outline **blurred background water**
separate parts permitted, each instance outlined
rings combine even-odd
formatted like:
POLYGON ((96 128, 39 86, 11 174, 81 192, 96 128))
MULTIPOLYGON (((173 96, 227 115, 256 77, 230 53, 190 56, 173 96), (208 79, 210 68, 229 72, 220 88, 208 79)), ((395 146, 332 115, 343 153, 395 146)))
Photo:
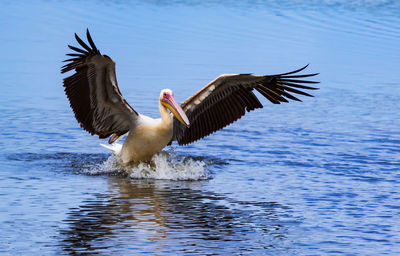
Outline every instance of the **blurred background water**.
POLYGON ((245 254, 254 255, 310 255, 333 254, 359 255, 400 254, 400 120, 400 2, 387 0, 255 1, 55 1, 1 1, 0 6, 0 45, 1 49, 0 80, 0 254, 18 255, 37 254, 43 255, 80 254, 129 255, 147 254, 168 255, 196 254, 201 255, 245 254), (99 140, 83 131, 76 122, 63 91, 60 70, 68 44, 76 44, 72 33, 83 35, 88 27, 99 49, 117 62, 117 76, 121 91, 130 104, 142 114, 159 117, 157 103, 159 90, 170 87, 181 102, 221 73, 238 73, 273 74, 291 71, 310 62, 308 72, 319 72, 320 89, 314 93, 315 98, 302 98, 304 101, 274 106, 266 101, 263 109, 249 114, 233 125, 189 146, 166 148, 173 159, 196 162, 207 175, 197 180, 151 179, 135 179, 121 172, 106 170, 109 152, 99 146, 99 140))

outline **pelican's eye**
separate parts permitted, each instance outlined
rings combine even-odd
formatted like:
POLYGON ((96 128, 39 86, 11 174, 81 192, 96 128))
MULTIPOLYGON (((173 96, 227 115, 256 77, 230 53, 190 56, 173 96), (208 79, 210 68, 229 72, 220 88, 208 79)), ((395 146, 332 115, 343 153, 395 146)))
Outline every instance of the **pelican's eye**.
POLYGON ((167 97, 168 94, 165 92, 163 94, 164 97, 167 97))

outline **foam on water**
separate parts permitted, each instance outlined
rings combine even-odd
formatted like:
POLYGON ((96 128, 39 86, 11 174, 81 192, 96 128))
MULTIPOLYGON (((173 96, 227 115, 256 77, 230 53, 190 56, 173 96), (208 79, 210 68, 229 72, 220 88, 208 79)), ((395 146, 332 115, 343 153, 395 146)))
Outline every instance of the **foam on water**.
POLYGON ((181 157, 164 151, 154 155, 150 163, 140 163, 127 166, 123 166, 120 159, 116 155, 112 155, 104 162, 98 165, 92 166, 87 169, 87 174, 94 175, 108 174, 127 175, 133 179, 157 179, 180 180, 202 180, 210 178, 210 173, 206 168, 206 162, 188 157, 181 157))

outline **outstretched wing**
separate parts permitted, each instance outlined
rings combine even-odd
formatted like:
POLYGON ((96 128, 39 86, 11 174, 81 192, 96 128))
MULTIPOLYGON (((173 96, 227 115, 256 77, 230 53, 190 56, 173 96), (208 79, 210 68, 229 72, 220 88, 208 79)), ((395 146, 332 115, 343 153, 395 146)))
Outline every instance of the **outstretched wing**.
POLYGON ((74 52, 66 55, 74 57, 66 60, 67 64, 62 67, 61 74, 75 69, 75 73, 64 79, 64 84, 65 92, 69 100, 71 108, 73 109, 75 116, 81 127, 93 135, 97 134, 101 139, 113 135, 108 142, 111 143, 135 126, 138 114, 126 101, 123 97, 118 87, 115 71, 115 63, 111 58, 106 55, 101 55, 94 43, 87 29, 87 37, 90 47, 75 34, 76 41, 83 47, 83 49, 68 45, 74 52))
POLYGON ((277 104, 291 100, 302 101, 292 94, 298 94, 312 97, 313 96, 301 90, 314 90, 318 88, 303 85, 303 84, 318 83, 314 81, 300 80, 300 78, 311 77, 318 73, 301 75, 295 74, 305 69, 308 65, 291 72, 276 75, 258 76, 247 74, 221 75, 185 101, 181 105, 189 119, 190 123, 189 128, 181 124, 178 120, 174 119, 174 138, 181 145, 189 144, 214 132, 219 130, 237 120, 247 112, 264 107, 253 92, 254 88, 272 103, 277 104))

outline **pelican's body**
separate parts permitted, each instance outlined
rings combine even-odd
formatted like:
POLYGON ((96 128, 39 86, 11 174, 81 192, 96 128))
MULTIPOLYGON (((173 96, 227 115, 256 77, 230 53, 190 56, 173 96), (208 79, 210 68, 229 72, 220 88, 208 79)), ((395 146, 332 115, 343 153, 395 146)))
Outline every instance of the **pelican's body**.
POLYGON ((124 164, 132 161, 137 162, 147 161, 151 160, 152 156, 159 152, 172 140, 173 132, 173 117, 170 115, 165 107, 159 104, 161 118, 155 119, 142 115, 139 116, 139 123, 137 127, 129 133, 123 145, 119 155, 124 164))
POLYGON ((74 74, 64 79, 65 92, 69 100, 77 120, 83 128, 93 135, 95 134, 102 138, 110 137, 109 144, 113 143, 124 135, 129 134, 122 146, 118 145, 114 147, 106 146, 119 156, 123 163, 148 161, 172 141, 176 141, 181 145, 189 144, 227 126, 241 117, 247 112, 264 107, 253 92, 255 90, 275 105, 290 100, 301 101, 292 94, 311 95, 297 88, 312 90, 318 88, 302 85, 306 83, 317 83, 309 80, 299 80, 299 78, 310 77, 317 74, 308 74, 300 75, 296 74, 308 66, 291 72, 276 75, 260 76, 248 74, 221 75, 190 97, 180 105, 175 101, 172 91, 168 89, 162 90, 159 97, 159 109, 161 118, 155 119, 140 114, 131 107, 122 96, 117 84, 114 61, 106 55, 101 55, 87 30, 87 37, 90 47, 75 34, 76 40, 84 49, 68 46, 77 53, 66 54, 74 57, 65 61, 69 62, 62 69, 62 73, 75 70, 74 74))

